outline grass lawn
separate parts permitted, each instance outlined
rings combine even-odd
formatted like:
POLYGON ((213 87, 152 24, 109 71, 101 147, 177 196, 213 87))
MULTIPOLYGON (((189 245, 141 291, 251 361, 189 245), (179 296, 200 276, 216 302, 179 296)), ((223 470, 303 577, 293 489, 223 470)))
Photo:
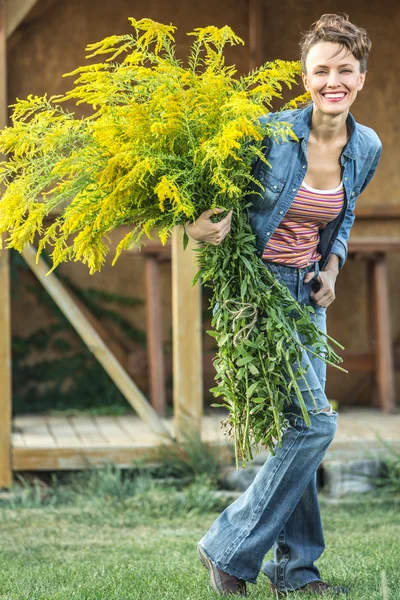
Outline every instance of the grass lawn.
MULTIPOLYGON (((209 588, 207 573, 196 556, 196 544, 218 514, 215 510, 207 513, 206 492, 196 510, 198 491, 192 494, 192 508, 175 497, 178 493, 170 489, 167 493, 149 495, 145 493, 117 500, 87 495, 78 502, 58 506, 18 507, 1 506, 0 600, 156 600, 161 599, 188 600, 212 599, 220 597, 209 588)), ((339 505, 322 504, 327 549, 318 564, 324 579, 351 587, 349 598, 356 600, 400 600, 400 522, 398 502, 390 499, 376 504, 364 496, 355 502, 339 505)), ((261 572, 257 585, 248 585, 252 600, 271 598, 265 577, 261 572)), ((305 597, 291 593, 290 598, 305 597)))

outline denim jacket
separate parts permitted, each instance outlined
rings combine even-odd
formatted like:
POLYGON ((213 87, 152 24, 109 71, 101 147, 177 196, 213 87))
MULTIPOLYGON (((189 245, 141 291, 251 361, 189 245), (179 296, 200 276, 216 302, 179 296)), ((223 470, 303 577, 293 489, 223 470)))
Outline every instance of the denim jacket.
MULTIPOLYGON (((276 142, 270 136, 264 139, 265 155, 272 168, 258 159, 253 163, 252 174, 265 186, 261 196, 250 192, 247 198, 251 203, 248 212, 251 226, 256 236, 256 254, 261 257, 266 244, 286 214, 296 195, 307 171, 307 152, 313 107, 312 103, 304 109, 287 110, 276 113, 269 113, 260 119, 264 124, 283 121, 292 123, 292 131, 296 134, 298 141, 291 138, 287 141, 276 142)), ((355 217, 353 210, 357 199, 367 186, 376 169, 381 155, 382 145, 378 135, 370 128, 356 122, 350 112, 346 120, 352 136, 341 153, 340 161, 343 168, 343 182, 345 193, 344 205, 339 215, 320 230, 320 240, 318 247, 321 257, 318 268, 323 269, 331 253, 336 254, 339 258, 339 269, 342 268, 347 258, 347 243, 355 217)), ((252 183, 251 190, 260 192, 259 188, 252 183)))

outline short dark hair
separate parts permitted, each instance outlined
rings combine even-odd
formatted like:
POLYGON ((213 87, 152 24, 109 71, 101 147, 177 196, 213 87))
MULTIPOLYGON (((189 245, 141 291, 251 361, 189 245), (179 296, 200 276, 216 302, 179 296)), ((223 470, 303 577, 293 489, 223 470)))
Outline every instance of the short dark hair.
POLYGON ((340 50, 336 53, 338 54, 346 47, 360 63, 360 73, 367 72, 367 60, 372 44, 371 40, 368 37, 366 30, 351 23, 347 14, 343 13, 334 14, 328 13, 322 15, 318 20, 313 23, 308 31, 303 34, 300 42, 302 71, 306 75, 306 60, 311 47, 320 42, 334 42, 340 44, 340 50))

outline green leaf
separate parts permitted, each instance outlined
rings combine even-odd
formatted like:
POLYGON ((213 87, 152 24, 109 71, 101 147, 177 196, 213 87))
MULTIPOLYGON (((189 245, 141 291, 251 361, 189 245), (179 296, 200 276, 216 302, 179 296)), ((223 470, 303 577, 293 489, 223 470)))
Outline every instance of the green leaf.
POLYGON ((249 364, 249 368, 250 372, 254 375, 259 375, 259 371, 257 367, 254 364, 250 363, 249 364))
POLYGON ((243 366, 250 363, 254 360, 253 356, 245 356, 247 357, 243 357, 237 360, 237 365, 239 366, 243 366))
POLYGON ((220 335, 220 333, 216 331, 212 330, 206 330, 206 333, 210 336, 216 338, 220 335))
POLYGON ((248 398, 251 398, 254 392, 257 388, 259 386, 259 382, 257 381, 250 385, 248 389, 246 394, 248 398))
POLYGON ((247 283, 246 279, 243 279, 241 286, 241 297, 244 298, 246 294, 247 288, 247 283))
POLYGON ((219 386, 211 388, 210 389, 209 391, 216 395, 226 394, 226 390, 225 386, 219 386))

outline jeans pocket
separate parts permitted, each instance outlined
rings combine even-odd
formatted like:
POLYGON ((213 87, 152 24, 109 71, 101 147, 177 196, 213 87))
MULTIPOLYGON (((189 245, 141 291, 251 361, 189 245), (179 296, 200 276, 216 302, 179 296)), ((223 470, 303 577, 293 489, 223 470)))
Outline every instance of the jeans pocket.
POLYGON ((304 431, 306 427, 306 424, 302 416, 294 409, 294 411, 289 408, 285 411, 285 417, 287 418, 289 425, 289 427, 296 430, 300 432, 304 431))
POLYGON ((310 410, 310 413, 314 415, 320 415, 330 417, 337 417, 338 413, 333 409, 331 405, 329 405, 330 410, 328 411, 325 409, 329 407, 324 407, 317 409, 310 410))

